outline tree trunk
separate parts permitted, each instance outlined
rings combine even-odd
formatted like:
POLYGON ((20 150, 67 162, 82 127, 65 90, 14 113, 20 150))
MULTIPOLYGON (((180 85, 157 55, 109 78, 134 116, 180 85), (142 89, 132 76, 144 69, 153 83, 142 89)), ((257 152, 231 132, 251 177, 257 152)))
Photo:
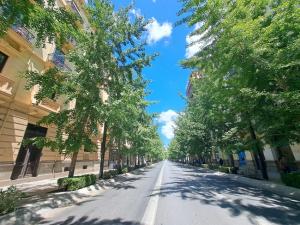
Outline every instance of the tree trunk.
POLYGON ((68 176, 70 178, 74 176, 75 170, 77 159, 77 158, 79 151, 75 151, 77 152, 74 152, 72 156, 71 163, 68 176))
MULTIPOLYGON (((284 137, 278 136, 274 136, 273 140, 273 145, 275 146, 276 156, 278 161, 283 157, 285 157, 287 161, 288 166, 292 169, 295 170, 297 170, 297 165, 296 160, 293 153, 288 141, 283 138, 284 137)), ((279 170, 281 169, 279 168, 278 168, 279 170)))
POLYGON ((267 180, 268 180, 267 168, 266 165, 265 158, 263 152, 263 151, 260 146, 258 142, 257 137, 255 133, 254 129, 251 123, 251 121, 249 121, 249 126, 251 138, 255 141, 255 146, 258 158, 259 158, 259 162, 263 178, 267 180))
POLYGON ((234 167, 235 166, 234 161, 233 153, 232 155, 230 152, 229 157, 229 163, 231 167, 234 167))
POLYGON ((118 167, 121 167, 121 144, 119 140, 118 143, 118 157, 117 161, 118 167))
POLYGON ((117 156, 117 168, 119 173, 123 172, 122 171, 121 158, 121 149, 120 151, 121 147, 121 143, 119 139, 118 141, 118 145, 117 156))
POLYGON ((102 140, 101 145, 101 154, 100 165, 99 178, 103 178, 104 165, 104 161, 106 149, 106 145, 107 133, 107 122, 105 122, 104 125, 102 140))
POLYGON ((256 169, 260 170, 261 168, 259 159, 258 154, 257 152, 252 152, 252 156, 254 159, 254 164, 256 169))

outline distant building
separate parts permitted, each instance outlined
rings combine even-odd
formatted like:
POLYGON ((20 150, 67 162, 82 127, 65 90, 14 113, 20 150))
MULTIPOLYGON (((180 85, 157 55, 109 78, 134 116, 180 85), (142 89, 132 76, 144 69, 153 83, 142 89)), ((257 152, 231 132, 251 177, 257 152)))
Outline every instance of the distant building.
POLYGON ((188 84, 186 90, 186 95, 189 99, 190 98, 192 97, 193 86, 192 88, 192 83, 194 79, 200 79, 204 76, 199 72, 195 72, 197 71, 193 72, 192 72, 189 78, 188 84))

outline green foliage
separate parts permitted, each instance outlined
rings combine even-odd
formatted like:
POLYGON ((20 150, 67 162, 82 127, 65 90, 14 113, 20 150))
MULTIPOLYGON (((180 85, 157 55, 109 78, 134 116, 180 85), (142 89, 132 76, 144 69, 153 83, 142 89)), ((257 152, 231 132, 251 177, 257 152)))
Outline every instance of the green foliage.
POLYGON ((127 154, 131 153, 144 155, 148 152, 156 157, 160 154, 158 147, 162 145, 157 138, 155 144, 149 140, 148 134, 155 135, 154 127, 151 122, 153 116, 147 115, 146 108, 149 104, 145 99, 147 92, 145 91, 147 83, 143 78, 142 70, 149 65, 156 55, 148 55, 145 51, 146 43, 144 39, 144 34, 148 21, 141 17, 132 18, 130 13, 131 7, 123 8, 116 10, 109 0, 91 0, 87 9, 89 20, 93 28, 93 34, 89 31, 80 35, 75 49, 67 56, 70 63, 74 65, 75 70, 71 72, 60 71, 56 68, 48 70, 42 73, 28 71, 25 75, 27 82, 26 88, 29 89, 38 84, 39 90, 35 97, 38 102, 50 98, 55 92, 57 100, 66 105, 57 113, 51 113, 43 118, 39 123, 44 125, 57 127, 55 139, 43 138, 37 138, 33 140, 34 144, 47 147, 62 154, 70 155, 77 152, 82 148, 89 151, 95 151, 97 147, 93 140, 100 135, 101 127, 105 122, 108 128, 111 146, 117 146, 121 154, 127 154), (67 107, 72 103, 76 103, 74 108, 67 107))
POLYGON ((219 169, 219 165, 215 164, 208 164, 208 168, 212 170, 218 170, 219 169))
POLYGON ((77 16, 73 13, 63 8, 59 8, 55 6, 55 0, 46 1, 48 2, 47 7, 44 1, 38 0, 34 1, 30 0, 24 0, 20 1, 16 0, 10 0, 8 1, 0 1, 0 36, 5 35, 8 29, 14 25, 18 25, 29 28, 35 32, 37 36, 36 41, 37 46, 44 44, 46 40, 50 42, 55 41, 58 46, 60 46, 70 37, 76 36, 78 30, 75 24, 76 20, 78 20, 77 16))
POLYGON ((111 179, 112 177, 110 171, 104 171, 103 175, 103 179, 111 179))
POLYGON ((20 201, 24 196, 24 193, 23 193, 16 188, 15 186, 11 186, 11 187, 4 191, 5 190, 0 189, 0 215, 1 215, 14 211, 17 207, 20 201))
POLYGON ((207 164, 201 164, 201 167, 208 169, 209 169, 209 165, 207 164))
POLYGON ((129 172, 128 167, 124 167, 123 169, 122 167, 122 173, 125 174, 129 172))
POLYGON ((118 170, 110 170, 108 171, 104 171, 103 175, 103 179, 110 179, 118 175, 119 175, 119 174, 118 170))
POLYGON ((205 43, 202 49, 192 57, 181 62, 184 67, 191 68, 200 73, 200 79, 192 79, 192 96, 188 101, 187 108, 178 120, 174 143, 170 150, 174 158, 183 158, 189 155, 209 159, 212 155, 212 151, 221 149, 230 154, 242 149, 259 153, 264 145, 268 144, 275 148, 300 142, 299 108, 300 96, 299 62, 300 38, 300 15, 299 2, 292 0, 283 1, 271 0, 254 0, 220 1, 210 0, 204 1, 182 0, 183 7, 179 14, 182 18, 180 22, 193 26, 197 24, 196 28, 192 35, 200 35, 197 42, 205 43), (257 134, 255 138, 253 134, 257 134))
POLYGON ((130 172, 136 169, 134 168, 136 167, 126 167, 128 168, 128 172, 130 172))
POLYGON ((226 173, 236 174, 237 172, 235 167, 221 166, 220 166, 216 164, 203 164, 200 166, 207 169, 216 170, 217 170, 221 172, 226 173))
POLYGON ((74 191, 88 186, 92 185, 96 183, 96 175, 92 174, 88 174, 88 175, 77 176, 70 178, 62 178, 58 179, 57 184, 58 184, 60 188, 64 188, 68 191, 74 191))
POLYGON ((219 166, 218 169, 218 171, 225 173, 231 173, 231 167, 219 166))
POLYGON ((126 140, 131 144, 127 152, 131 154, 138 155, 141 157, 151 158, 153 160, 162 160, 164 157, 164 149, 158 133, 157 128, 153 123, 153 116, 147 114, 144 110, 135 120, 133 129, 131 133, 126 140))
POLYGON ((286 173, 288 174, 283 174, 281 175, 283 183, 284 183, 289 186, 297 188, 300 188, 300 173, 286 173))

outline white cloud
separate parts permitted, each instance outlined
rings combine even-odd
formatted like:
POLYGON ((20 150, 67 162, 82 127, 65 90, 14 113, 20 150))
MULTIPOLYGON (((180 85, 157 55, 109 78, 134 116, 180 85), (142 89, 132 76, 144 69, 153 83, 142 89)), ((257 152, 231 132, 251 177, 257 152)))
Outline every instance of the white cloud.
POLYGON ((171 109, 164 112, 160 113, 157 121, 162 125, 161 130, 162 134, 168 139, 170 140, 171 139, 174 137, 174 130, 176 126, 175 122, 179 114, 173 110, 172 111, 171 109))
POLYGON ((156 0, 152 0, 153 3, 156 3, 156 0))
POLYGON ((135 16, 138 17, 142 17, 142 14, 140 9, 131 9, 130 12, 131 13, 135 16))
MULTIPOLYGON (((186 58, 190 58, 207 46, 211 44, 213 41, 213 39, 212 38, 204 39, 205 35, 207 35, 208 31, 208 29, 201 34, 193 35, 194 36, 188 35, 186 37, 186 44, 187 42, 186 55, 185 53, 186 58)), ((197 23, 195 26, 194 31, 200 28, 202 25, 201 23, 197 23)))
POLYGON ((152 22, 147 25, 146 28, 148 32, 147 41, 149 43, 155 43, 164 38, 171 36, 173 27, 172 28, 172 24, 168 22, 165 22, 161 24, 154 18, 152 18, 152 22))

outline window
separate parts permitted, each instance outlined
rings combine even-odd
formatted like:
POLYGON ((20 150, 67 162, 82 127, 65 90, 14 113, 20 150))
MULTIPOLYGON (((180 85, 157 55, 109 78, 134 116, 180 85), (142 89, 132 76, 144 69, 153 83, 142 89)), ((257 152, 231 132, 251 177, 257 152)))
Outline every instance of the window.
POLYGON ((56 95, 55 91, 53 94, 52 92, 51 99, 51 100, 55 100, 56 96, 56 95))
POLYGON ((8 56, 2 52, 0 50, 0 72, 2 72, 2 68, 3 69, 8 58, 8 56))

